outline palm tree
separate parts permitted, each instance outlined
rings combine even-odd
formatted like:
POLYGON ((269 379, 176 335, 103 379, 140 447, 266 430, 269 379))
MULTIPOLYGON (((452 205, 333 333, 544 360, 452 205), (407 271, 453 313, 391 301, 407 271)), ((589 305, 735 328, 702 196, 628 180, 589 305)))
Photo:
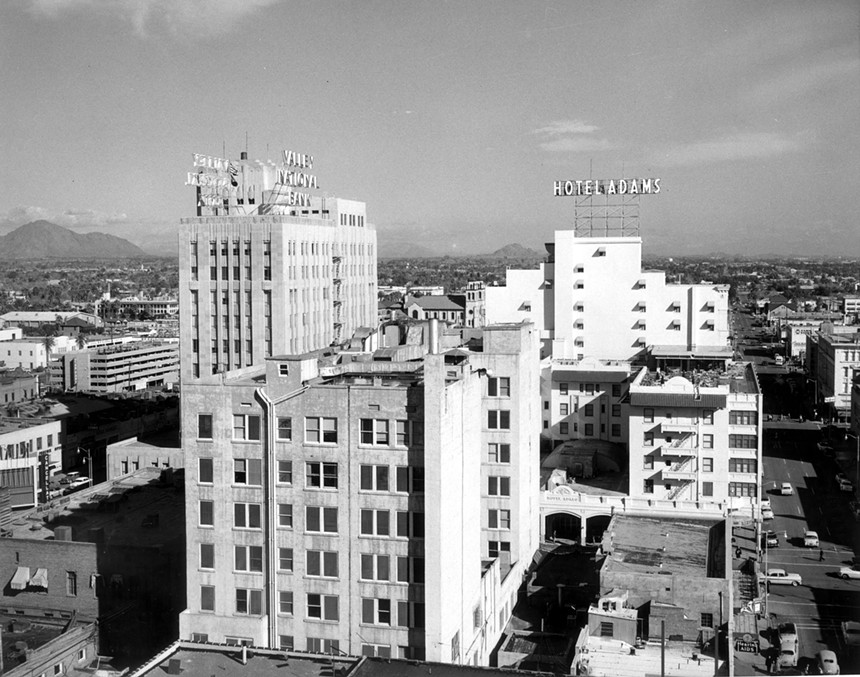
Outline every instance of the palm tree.
POLYGON ((52 335, 46 335, 42 340, 44 346, 46 351, 46 356, 50 356, 56 343, 56 338, 52 335))
POLYGON ((87 340, 84 334, 79 332, 76 337, 76 347, 80 350, 84 350, 87 344, 87 340))

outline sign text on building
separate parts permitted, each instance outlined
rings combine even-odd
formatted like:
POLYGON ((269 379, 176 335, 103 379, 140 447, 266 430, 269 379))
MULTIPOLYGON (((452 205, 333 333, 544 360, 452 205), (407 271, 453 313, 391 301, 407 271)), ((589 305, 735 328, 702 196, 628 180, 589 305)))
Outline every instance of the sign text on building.
POLYGON ((554 196, 565 196, 625 195, 660 194, 660 178, 630 178, 628 179, 617 179, 603 180, 599 179, 554 181, 553 188, 554 196))

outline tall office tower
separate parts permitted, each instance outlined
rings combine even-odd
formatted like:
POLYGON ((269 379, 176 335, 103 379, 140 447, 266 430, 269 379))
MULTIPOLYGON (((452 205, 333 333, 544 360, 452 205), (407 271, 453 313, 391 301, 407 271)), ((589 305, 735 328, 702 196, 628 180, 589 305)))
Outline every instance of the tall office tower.
POLYGON ((181 638, 281 648, 485 664, 511 614, 519 585, 538 545, 539 389, 537 333, 530 323, 486 328, 461 348, 440 352, 434 324, 430 325, 430 355, 413 345, 382 349, 371 354, 330 351, 268 358, 263 365, 200 378, 184 387, 182 411, 186 458, 188 608, 180 616, 181 638))
POLYGON ((577 361, 589 357, 604 360, 634 360, 649 353, 663 358, 728 359, 733 355, 728 343, 728 286, 708 284, 667 284, 664 271, 642 270, 642 240, 639 236, 584 237, 571 230, 557 230, 554 243, 547 244, 549 259, 536 270, 508 270, 506 286, 486 288, 486 319, 488 323, 530 320, 542 329, 543 355, 577 361))
POLYGON ((366 223, 365 206, 363 202, 316 196, 297 190, 317 187, 316 176, 304 172, 314 166, 312 157, 284 151, 283 163, 248 161, 245 153, 236 161, 194 155, 195 172, 189 173, 187 183, 197 188, 197 216, 180 220, 180 298, 181 376, 184 384, 190 379, 260 363, 266 356, 300 353, 346 341, 358 327, 376 327, 376 231, 366 223))

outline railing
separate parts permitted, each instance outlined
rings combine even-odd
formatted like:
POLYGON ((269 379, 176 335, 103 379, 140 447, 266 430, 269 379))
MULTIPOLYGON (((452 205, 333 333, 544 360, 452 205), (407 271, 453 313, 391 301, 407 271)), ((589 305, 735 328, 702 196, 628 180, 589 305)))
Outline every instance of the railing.
MULTIPOLYGON (((652 515, 654 514, 677 515, 683 513, 689 515, 693 514, 713 518, 724 516, 731 507, 728 502, 710 502, 690 500, 678 500, 670 498, 658 498, 652 499, 622 496, 615 496, 584 494, 569 489, 566 493, 556 493, 549 491, 541 491, 540 504, 542 510, 557 510, 567 508, 573 510, 652 515)), ((750 505, 736 507, 736 514, 752 514, 750 505)))

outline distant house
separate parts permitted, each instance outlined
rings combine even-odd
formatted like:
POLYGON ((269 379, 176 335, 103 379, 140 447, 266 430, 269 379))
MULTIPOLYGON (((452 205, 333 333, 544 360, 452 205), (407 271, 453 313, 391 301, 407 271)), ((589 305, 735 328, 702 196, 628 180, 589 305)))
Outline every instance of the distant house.
POLYGON ((456 302, 449 296, 434 296, 411 297, 404 305, 404 310, 409 318, 421 320, 436 319, 450 324, 461 325, 465 324, 465 304, 456 302))

